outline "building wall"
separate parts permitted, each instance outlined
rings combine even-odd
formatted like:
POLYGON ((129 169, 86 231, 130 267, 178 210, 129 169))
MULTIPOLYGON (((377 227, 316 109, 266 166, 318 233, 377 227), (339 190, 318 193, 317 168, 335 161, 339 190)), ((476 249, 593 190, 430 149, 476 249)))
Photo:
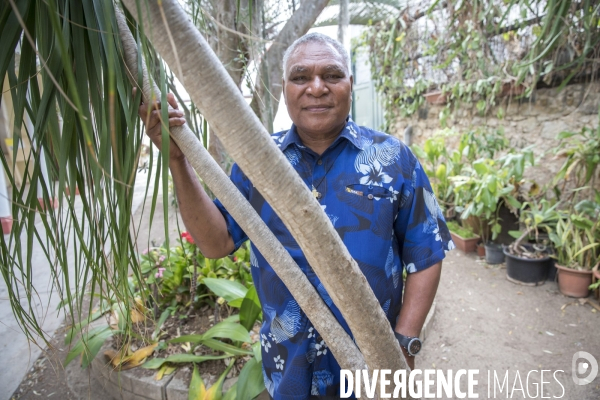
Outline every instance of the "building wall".
MULTIPOLYGON (((527 177, 533 179, 541 185, 550 181, 564 161, 555 157, 551 150, 557 146, 556 136, 563 131, 579 132, 583 127, 597 128, 600 102, 600 83, 592 84, 575 84, 567 86, 561 91, 554 89, 539 89, 530 98, 517 100, 513 97, 502 98, 499 105, 491 110, 483 117, 479 115, 476 109, 466 109, 464 106, 447 119, 447 125, 462 133, 478 127, 503 127, 505 135, 509 140, 512 147, 519 148, 534 145, 535 154, 542 157, 537 166, 530 170, 527 177), (496 118, 498 107, 504 107, 505 115, 503 119, 496 118)), ((404 131, 408 126, 412 126, 412 143, 421 144, 441 128, 439 114, 444 106, 424 105, 417 114, 406 119, 397 118, 392 134, 404 140, 404 131)), ((448 147, 455 147, 457 140, 448 139, 448 147)))

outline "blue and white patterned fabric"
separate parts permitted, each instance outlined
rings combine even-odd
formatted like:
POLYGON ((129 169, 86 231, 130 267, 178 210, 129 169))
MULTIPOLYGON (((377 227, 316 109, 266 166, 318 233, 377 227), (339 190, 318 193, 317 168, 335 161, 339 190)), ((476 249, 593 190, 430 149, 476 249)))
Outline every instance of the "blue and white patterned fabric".
MULTIPOLYGON (((403 268, 412 273, 425 269, 441 261, 448 250, 454 248, 442 214, 424 171, 411 151, 399 140, 386 134, 357 126, 349 117, 345 129, 330 147, 320 156, 302 144, 294 125, 290 130, 274 134, 272 138, 286 156, 309 188, 315 187, 322 195, 320 203, 351 254, 358 264, 372 288, 392 327, 395 325, 401 306, 403 284, 402 275, 403 268)), ((263 309, 263 323, 260 335, 262 347, 263 371, 266 388, 274 399, 306 399, 312 395, 339 396, 340 368, 325 343, 279 278, 253 244, 251 250, 251 268, 254 281, 263 309)), ((350 333, 348 326, 286 227, 236 164, 235 164, 230 175, 233 182, 245 196, 305 273, 346 331, 350 333)), ((225 217, 236 248, 247 240, 247 236, 217 200, 217 205, 225 217)))

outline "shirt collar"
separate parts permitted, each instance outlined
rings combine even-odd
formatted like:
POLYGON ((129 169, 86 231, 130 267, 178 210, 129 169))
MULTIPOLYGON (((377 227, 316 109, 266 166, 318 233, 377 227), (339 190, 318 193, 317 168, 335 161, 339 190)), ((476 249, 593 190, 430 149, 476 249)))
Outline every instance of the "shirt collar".
MULTIPOLYGON (((341 137, 346 139, 356 146, 358 149, 362 150, 363 146, 361 130, 352 119, 350 116, 348 116, 345 128, 342 131, 337 140, 341 137)), ((300 148, 305 148, 297 132, 295 124, 292 124, 291 130, 288 130, 284 137, 280 147, 283 152, 289 145, 294 144, 300 148)))

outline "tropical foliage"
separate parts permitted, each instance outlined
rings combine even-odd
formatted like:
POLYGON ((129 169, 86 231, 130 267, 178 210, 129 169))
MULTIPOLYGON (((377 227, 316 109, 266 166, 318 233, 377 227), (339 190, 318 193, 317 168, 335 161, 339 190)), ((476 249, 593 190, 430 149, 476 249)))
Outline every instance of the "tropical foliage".
POLYGON ((235 398, 238 387, 244 388, 237 397, 251 399, 264 389, 260 365, 260 345, 255 325, 261 321, 261 307, 249 273, 250 256, 245 243, 234 255, 217 260, 205 259, 187 232, 183 232, 179 245, 168 248, 164 247, 150 248, 139 254, 142 280, 130 275, 128 282, 134 302, 127 307, 114 295, 102 299, 89 318, 73 326, 66 337, 65 344, 73 344, 67 357, 66 364, 81 356, 81 367, 87 367, 100 350, 107 339, 112 338, 113 346, 104 353, 115 370, 124 370, 139 366, 156 370, 157 380, 176 371, 179 365, 193 363, 194 371, 190 385, 190 393, 194 395, 205 392, 211 394, 207 399, 218 398, 224 378, 236 367, 235 374, 241 375, 237 382, 226 394, 235 398), (197 364, 218 359, 226 362, 222 366, 223 373, 208 391, 199 378, 197 364), (208 313, 215 323, 204 332, 180 334, 178 321, 198 321, 208 313), (128 309, 133 330, 132 335, 128 335, 126 315, 128 309), (219 317, 224 311, 229 316, 220 322, 219 317), (173 326, 177 326, 177 334, 173 333, 173 326))
MULTIPOLYGON (((432 90, 441 90, 447 105, 439 116, 443 123, 454 108, 459 106, 474 107, 483 114, 499 103, 502 96, 515 95, 530 95, 538 85, 563 86, 573 79, 586 80, 597 75, 600 44, 599 3, 592 1, 548 0, 504 1, 493 0, 449 2, 434 0, 408 4, 387 20, 375 23, 375 29, 366 30, 363 42, 370 47, 371 62, 378 90, 384 95, 387 122, 391 123, 398 113, 402 116, 414 114, 425 101, 424 94, 432 90)), ((501 118, 505 109, 499 106, 496 111, 501 118)))

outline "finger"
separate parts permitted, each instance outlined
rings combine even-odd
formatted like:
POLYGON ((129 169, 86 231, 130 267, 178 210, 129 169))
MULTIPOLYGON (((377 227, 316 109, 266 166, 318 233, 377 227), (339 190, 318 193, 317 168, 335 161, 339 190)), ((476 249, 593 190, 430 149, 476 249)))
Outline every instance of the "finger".
POLYGON ((167 100, 169 104, 170 104, 172 108, 177 109, 178 109, 178 104, 175 99, 175 96, 172 94, 174 93, 168 93, 167 96, 167 100))
POLYGON ((183 115, 184 115, 182 111, 175 109, 170 109, 168 113, 169 118, 183 117, 183 115))
POLYGON ((139 107, 138 110, 138 115, 143 118, 148 114, 148 109, 147 104, 146 104, 142 102, 139 107))
POLYGON ((161 109, 161 105, 160 101, 157 100, 157 101, 152 102, 152 106, 153 110, 159 110, 161 109))
POLYGON ((170 118, 169 121, 169 127, 181 126, 185 124, 186 122, 185 118, 170 118))

